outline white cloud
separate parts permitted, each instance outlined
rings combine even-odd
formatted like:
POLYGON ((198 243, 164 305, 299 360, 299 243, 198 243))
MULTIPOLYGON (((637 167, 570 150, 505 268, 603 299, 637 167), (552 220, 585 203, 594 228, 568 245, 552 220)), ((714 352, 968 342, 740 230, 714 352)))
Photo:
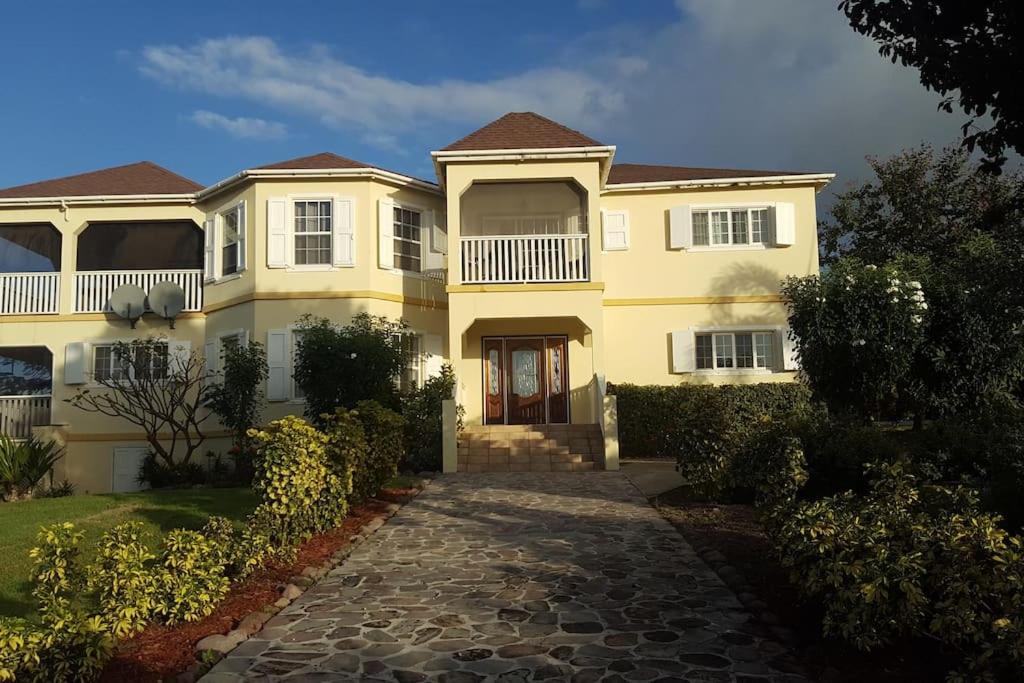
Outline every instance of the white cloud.
POLYGON ((256 118, 239 117, 231 118, 218 113, 205 110, 197 110, 188 118, 194 123, 204 128, 223 131, 236 138, 249 139, 262 139, 266 140, 281 139, 287 136, 287 127, 282 123, 256 118))

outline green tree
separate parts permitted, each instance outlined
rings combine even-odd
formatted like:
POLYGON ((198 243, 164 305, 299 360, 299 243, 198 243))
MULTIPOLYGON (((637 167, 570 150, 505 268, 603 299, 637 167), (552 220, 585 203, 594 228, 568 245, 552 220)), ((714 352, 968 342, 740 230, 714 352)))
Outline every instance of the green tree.
POLYGON ((268 378, 269 371, 263 344, 251 340, 248 345, 228 344, 223 351, 224 370, 221 382, 210 387, 208 391, 208 406, 219 418, 222 424, 232 432, 236 464, 236 468, 241 472, 249 472, 252 440, 247 431, 256 425, 265 402, 264 394, 260 389, 261 384, 268 378))
POLYGON ((336 407, 354 408, 360 400, 374 400, 387 407, 395 408, 398 404, 398 391, 396 381, 406 361, 400 337, 407 332, 405 321, 361 313, 356 315, 348 325, 340 326, 327 319, 306 315, 301 318, 298 325, 299 341, 296 355, 294 378, 306 397, 306 416, 316 424, 322 424, 321 415, 333 413, 336 407))
POLYGON ((842 0, 839 4, 854 30, 875 40, 882 56, 918 69, 923 86, 944 96, 939 108, 952 113, 955 100, 971 118, 963 126, 963 143, 968 150, 979 148, 986 154, 983 167, 997 173, 1006 161, 1005 151, 1008 147, 1024 154, 1024 98, 1020 94, 1019 82, 1024 68, 1024 12, 1018 0, 842 0), (989 116, 993 126, 983 130, 975 124, 979 117, 989 116))

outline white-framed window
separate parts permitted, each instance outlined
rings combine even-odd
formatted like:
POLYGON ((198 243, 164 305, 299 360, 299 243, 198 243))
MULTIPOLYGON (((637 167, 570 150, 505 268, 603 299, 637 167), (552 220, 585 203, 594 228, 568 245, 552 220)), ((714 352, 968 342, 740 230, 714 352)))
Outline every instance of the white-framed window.
POLYGON ((145 352, 146 358, 122 357, 117 353, 113 344, 98 344, 93 346, 93 376, 95 380, 106 380, 119 381, 132 378, 139 379, 145 378, 166 379, 168 375, 168 345, 164 343, 157 343, 148 348, 134 348, 133 353, 145 352))
POLYGON ((718 247, 766 244, 769 242, 769 209, 765 207, 749 207, 747 208, 709 208, 693 209, 692 214, 693 246, 718 247))
POLYGON ((240 209, 236 206, 220 214, 220 220, 222 233, 221 252, 221 276, 227 276, 239 272, 240 228, 240 209))
POLYGON ((422 272, 422 214, 419 210, 395 206, 393 234, 394 242, 394 268, 410 272, 422 272))
POLYGON ((772 369, 775 364, 775 341, 776 333, 772 331, 753 331, 751 332, 719 332, 697 333, 694 342, 696 361, 696 370, 713 370, 772 369))
POLYGON ((330 265, 332 262, 333 200, 297 200, 293 201, 294 231, 294 262, 295 266, 314 265, 330 265))
POLYGON ((407 332, 395 336, 395 343, 399 345, 402 351, 404 359, 404 365, 402 371, 396 379, 396 383, 401 391, 410 391, 421 386, 423 374, 423 337, 417 333, 407 332))

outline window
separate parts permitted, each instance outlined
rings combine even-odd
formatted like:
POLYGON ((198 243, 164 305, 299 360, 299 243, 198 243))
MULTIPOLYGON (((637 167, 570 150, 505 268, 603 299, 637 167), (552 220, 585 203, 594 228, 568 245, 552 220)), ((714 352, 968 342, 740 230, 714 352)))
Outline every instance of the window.
POLYGON ((692 212, 693 245, 698 246, 721 246, 759 244, 767 244, 769 237, 768 208, 738 208, 734 209, 700 209, 692 212))
POLYGON ((240 240, 239 211, 237 207, 221 215, 223 235, 222 250, 222 276, 230 275, 238 272, 239 260, 239 244, 240 240))
POLYGON ((400 345, 404 357, 405 363, 397 381, 400 391, 406 392, 419 387, 421 383, 422 361, 422 349, 421 336, 412 332, 395 336, 395 342, 400 345))
POLYGON ((733 332, 728 333, 701 333, 696 335, 695 342, 696 366, 697 370, 748 369, 771 369, 774 364, 774 332, 733 332))
POLYGON ((294 233, 295 265, 329 265, 332 261, 331 245, 332 235, 332 203, 329 199, 315 201, 294 201, 294 233))
POLYGON ((396 207, 394 207, 394 268, 418 273, 422 271, 421 263, 422 251, 421 215, 419 211, 396 207))
POLYGON ((138 357, 122 357, 117 354, 113 345, 98 345, 94 347, 94 356, 93 375, 96 380, 104 380, 119 381, 127 379, 168 379, 168 344, 155 344, 150 348, 138 348, 134 350, 138 357))

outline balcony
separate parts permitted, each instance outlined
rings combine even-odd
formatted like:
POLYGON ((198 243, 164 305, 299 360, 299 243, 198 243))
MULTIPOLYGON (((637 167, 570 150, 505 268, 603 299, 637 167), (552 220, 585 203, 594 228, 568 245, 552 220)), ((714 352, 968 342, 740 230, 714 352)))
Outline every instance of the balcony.
POLYGON ((139 270, 78 272, 74 274, 74 313, 99 313, 112 311, 109 304, 110 297, 115 289, 124 284, 134 284, 148 293, 151 288, 159 282, 170 281, 179 285, 185 293, 185 302, 184 311, 201 311, 203 303, 203 273, 201 269, 181 269, 177 270, 139 270))
POLYGON ((590 276, 587 234, 545 234, 541 235, 507 235, 462 237, 460 253, 462 284, 510 284, 531 283, 588 282, 590 276))
POLYGON ((0 433, 15 439, 25 439, 31 436, 32 427, 49 424, 51 419, 51 396, 46 396, 0 396, 0 433))
POLYGON ((29 272, 27 273, 0 273, 0 315, 23 314, 55 314, 59 312, 60 272, 29 272))

